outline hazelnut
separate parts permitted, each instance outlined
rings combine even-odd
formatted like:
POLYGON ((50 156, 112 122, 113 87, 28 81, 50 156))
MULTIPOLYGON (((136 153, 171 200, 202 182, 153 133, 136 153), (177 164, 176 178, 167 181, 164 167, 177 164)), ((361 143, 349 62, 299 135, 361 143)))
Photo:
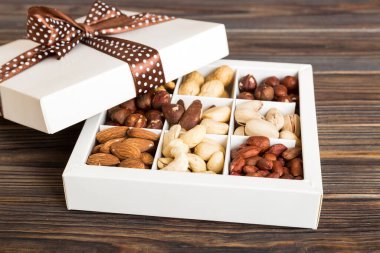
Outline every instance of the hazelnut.
POLYGON ((162 107, 162 109, 164 116, 170 125, 177 124, 180 120, 185 111, 185 107, 180 104, 164 104, 162 107))
POLYGON ((129 115, 125 121, 125 125, 129 127, 143 128, 146 127, 147 123, 147 119, 141 114, 135 114, 137 113, 129 115))
POLYGON ((266 78, 263 83, 264 84, 269 85, 273 87, 274 87, 280 84, 280 80, 276 77, 275 76, 271 76, 271 77, 266 78))
POLYGON ((170 103, 170 94, 168 92, 164 91, 156 91, 154 95, 153 94, 152 105, 153 109, 161 109, 162 105, 165 104, 170 103))
POLYGON ((120 108, 120 106, 115 106, 107 110, 107 116, 110 118, 113 112, 119 110, 120 108))
POLYGON ((142 110, 149 110, 151 107, 152 100, 153 94, 152 92, 148 92, 148 93, 142 95, 136 98, 136 103, 138 108, 142 110))
POLYGON ((291 102, 291 98, 288 96, 279 96, 281 97, 277 97, 277 101, 280 102, 284 102, 288 103, 291 102))
POLYGON ((161 129, 163 128, 163 124, 162 120, 158 119, 153 119, 155 120, 150 120, 148 123, 147 128, 156 129, 161 129))
POLYGON ((150 111, 146 112, 144 116, 146 117, 148 121, 155 120, 163 120, 163 116, 164 117, 162 112, 158 110, 148 110, 150 111))
POLYGON ((282 80, 282 84, 287 87, 287 88, 289 91, 293 91, 297 89, 298 87, 298 81, 296 77, 292 76, 287 76, 282 80))
POLYGON ((248 74, 240 79, 238 86, 240 91, 243 92, 245 91, 252 92, 254 91, 257 85, 257 83, 255 79, 252 75, 248 74))
POLYGON ((129 109, 130 112, 133 113, 136 111, 136 106, 135 99, 130 99, 132 100, 129 100, 121 104, 120 105, 121 108, 129 109))
POLYGON ((252 93, 248 92, 244 92, 240 93, 237 97, 239 99, 254 100, 254 97, 252 93))
POLYGON ((260 100, 271 101, 273 100, 274 96, 274 90, 272 86, 265 84, 258 86, 258 88, 256 90, 254 95, 256 99, 260 100))
POLYGON ((124 123, 126 118, 132 113, 129 109, 120 108, 112 113, 110 119, 111 117, 111 120, 120 124, 122 124, 124 123))
POLYGON ((287 90, 286 86, 279 84, 281 85, 276 85, 274 88, 274 93, 276 97, 278 97, 287 96, 288 94, 287 95, 287 90))

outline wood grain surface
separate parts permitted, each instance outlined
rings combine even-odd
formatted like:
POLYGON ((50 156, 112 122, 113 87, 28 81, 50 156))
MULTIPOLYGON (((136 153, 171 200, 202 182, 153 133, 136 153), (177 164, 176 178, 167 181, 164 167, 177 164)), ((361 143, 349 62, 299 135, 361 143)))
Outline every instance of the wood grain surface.
MULTIPOLYGON (((230 49, 230 59, 240 59, 285 62, 312 63, 315 73, 315 87, 323 180, 325 192, 319 230, 298 229, 253 225, 86 212, 66 210, 61 175, 83 124, 81 123, 53 135, 46 135, 5 120, 0 120, 0 252, 380 252, 380 0, 314 1, 289 0, 285 1, 270 1, 187 0, 183 1, 163 0, 157 1, 143 0, 113 1, 109 2, 130 10, 167 14, 194 19, 224 23, 227 27, 230 49)), ((0 45, 25 36, 26 9, 33 5, 53 5, 76 18, 87 13, 92 0, 34 0, 0 0, 0 45)))

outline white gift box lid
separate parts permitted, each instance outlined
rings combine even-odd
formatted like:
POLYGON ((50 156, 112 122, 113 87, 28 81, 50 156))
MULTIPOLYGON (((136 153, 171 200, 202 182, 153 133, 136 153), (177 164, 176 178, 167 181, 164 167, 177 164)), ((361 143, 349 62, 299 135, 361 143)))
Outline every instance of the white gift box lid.
MULTIPOLYGON (((128 64, 80 43, 76 48, 60 60, 53 57, 47 59, 0 84, 0 92, 4 118, 46 133, 54 133, 75 124, 136 96, 134 82, 128 64)), ((228 44, 224 25, 221 24, 183 19, 176 19, 171 21, 112 36, 129 40, 150 46, 158 50, 162 61, 166 81, 170 81, 228 55, 228 44)), ((30 40, 18 40, 0 47, 0 66, 20 54, 38 45, 30 40)), ((131 12, 124 12, 128 15, 136 14, 131 12)))

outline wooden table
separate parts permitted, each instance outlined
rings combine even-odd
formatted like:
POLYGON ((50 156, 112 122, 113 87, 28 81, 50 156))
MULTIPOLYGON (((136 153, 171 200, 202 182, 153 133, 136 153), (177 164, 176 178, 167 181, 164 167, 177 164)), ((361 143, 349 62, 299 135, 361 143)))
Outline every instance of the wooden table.
MULTIPOLYGON (((240 59, 313 64, 315 73, 315 86, 323 179, 325 192, 319 229, 313 230, 227 223, 73 211, 66 211, 61 175, 83 124, 81 123, 54 135, 46 135, 4 120, 0 120, 0 252, 127 252, 131 251, 152 252, 210 252, 380 252, 380 34, 380 1, 360 0, 334 1, 270 1, 262 1, 192 0, 182 1, 164 0, 158 1, 140 0, 118 1, 120 6, 131 10, 170 14, 180 17, 225 23, 228 31, 231 59, 240 59)), ((53 5, 77 18, 87 12, 92 0, 39 1, 25 0, 0 0, 0 45, 25 36, 26 9, 32 5, 53 5)))

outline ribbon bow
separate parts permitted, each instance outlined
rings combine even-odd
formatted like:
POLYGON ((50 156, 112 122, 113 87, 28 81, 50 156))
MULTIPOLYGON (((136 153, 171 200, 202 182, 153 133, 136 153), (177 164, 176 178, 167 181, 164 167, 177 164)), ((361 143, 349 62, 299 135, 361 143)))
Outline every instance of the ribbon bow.
POLYGON ((80 42, 97 50, 112 56, 128 63, 130 67, 135 83, 137 94, 146 93, 149 89, 156 88, 165 82, 162 65, 158 51, 148 46, 131 41, 105 36, 125 32, 168 21, 175 18, 172 17, 143 13, 131 16, 124 15, 121 11, 98 0, 93 5, 84 23, 78 23, 74 20, 60 11, 59 10, 46 7, 31 7, 28 12, 27 31, 28 38, 40 44, 40 45, 20 55, 6 63, 0 67, 0 83, 35 65, 50 56, 55 56, 59 59, 67 54, 80 42))

